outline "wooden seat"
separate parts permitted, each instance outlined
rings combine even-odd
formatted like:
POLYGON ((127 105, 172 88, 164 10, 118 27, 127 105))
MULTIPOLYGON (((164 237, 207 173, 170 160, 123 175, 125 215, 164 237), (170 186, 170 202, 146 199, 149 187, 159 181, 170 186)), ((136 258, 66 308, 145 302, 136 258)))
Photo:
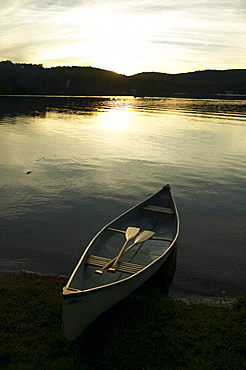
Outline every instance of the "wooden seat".
POLYGON ((175 211, 173 209, 169 208, 163 207, 152 205, 145 205, 139 208, 142 209, 150 211, 159 212, 169 214, 175 215, 175 211))
MULTIPOLYGON (((119 261, 117 267, 117 271, 122 272, 128 273, 130 274, 134 274, 138 272, 144 268, 146 266, 124 262, 119 261)), ((100 267, 104 267, 107 263, 111 261, 111 259, 106 258, 98 256, 92 255, 91 255, 87 257, 85 261, 85 264, 100 267)))

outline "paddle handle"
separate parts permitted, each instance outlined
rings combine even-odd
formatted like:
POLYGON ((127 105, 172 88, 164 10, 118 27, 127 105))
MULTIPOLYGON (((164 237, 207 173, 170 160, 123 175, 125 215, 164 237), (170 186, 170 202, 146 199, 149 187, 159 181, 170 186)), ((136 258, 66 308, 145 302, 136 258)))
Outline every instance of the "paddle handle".
POLYGON ((107 263, 103 268, 99 270, 100 269, 93 271, 98 274, 103 274, 103 272, 107 269, 111 267, 114 262, 116 258, 115 256, 115 258, 107 263))
POLYGON ((119 260, 124 253, 128 242, 130 240, 126 240, 126 241, 123 246, 121 250, 115 259, 115 260, 111 266, 109 270, 112 268, 114 271, 115 267, 116 266, 117 266, 119 260))
POLYGON ((129 248, 123 250, 122 253, 117 256, 112 264, 108 267, 107 268, 108 272, 116 272, 117 265, 121 256, 134 246, 137 244, 139 244, 139 242, 135 243, 134 243, 128 247, 129 248))
POLYGON ((108 269, 113 265, 116 263, 116 259, 117 260, 117 264, 119 259, 125 251, 125 249, 129 240, 126 240, 120 251, 120 253, 113 259, 106 264, 103 268, 99 270, 95 270, 94 272, 99 274, 103 274, 103 272, 107 269, 108 269))
MULTIPOLYGON (((99 270, 95 270, 94 272, 100 274, 101 274, 106 270, 110 268, 114 263, 116 261, 117 255, 116 257, 107 263, 103 268, 99 270)), ((123 253, 124 254, 130 250, 135 244, 136 246, 136 243, 131 244, 128 248, 127 247, 123 253)))

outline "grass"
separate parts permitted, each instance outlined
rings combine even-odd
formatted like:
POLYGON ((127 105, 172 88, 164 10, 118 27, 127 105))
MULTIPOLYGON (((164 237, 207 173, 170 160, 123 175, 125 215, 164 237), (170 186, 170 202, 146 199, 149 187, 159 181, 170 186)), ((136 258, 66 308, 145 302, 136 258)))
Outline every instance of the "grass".
POLYGON ((246 368, 246 333, 245 329, 246 305, 246 298, 242 295, 229 304, 222 303, 218 301, 208 304, 196 302, 185 303, 173 300, 163 295, 160 289, 145 284, 142 288, 108 311, 96 320, 73 342, 67 342, 61 330, 61 308, 62 304, 61 287, 65 283, 64 278, 50 279, 35 278, 35 274, 33 279, 24 283, 20 279, 11 284, 6 282, 0 283, 0 325, 1 329, 0 346, 0 368, 17 370, 34 369, 81 369, 85 370, 94 369, 145 369, 239 369, 246 368))

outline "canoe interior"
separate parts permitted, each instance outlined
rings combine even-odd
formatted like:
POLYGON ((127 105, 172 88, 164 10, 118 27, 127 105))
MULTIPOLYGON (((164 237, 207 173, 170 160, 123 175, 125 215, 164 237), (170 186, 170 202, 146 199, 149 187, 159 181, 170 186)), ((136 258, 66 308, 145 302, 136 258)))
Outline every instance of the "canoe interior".
MULTIPOLYGON (((153 196, 128 211, 116 219, 108 225, 100 232, 96 236, 90 243, 67 284, 67 288, 78 289, 83 291, 113 283, 130 277, 135 271, 138 272, 143 268, 147 266, 165 254, 168 250, 177 236, 178 230, 178 221, 177 210, 170 191, 170 187, 166 186, 153 196), (125 231, 130 226, 139 227, 141 232, 145 230, 155 231, 154 237, 141 244, 135 246, 122 256, 120 260, 122 263, 122 270, 115 273, 110 273, 106 271, 101 275, 95 273, 95 270, 103 266, 102 259, 112 259, 116 257, 125 241, 125 235, 121 231, 125 231), (95 256, 95 265, 85 262, 91 260, 91 256, 95 256), (140 266, 137 270, 134 270, 134 266, 140 266), (171 241, 159 240, 158 239, 168 239, 171 241), (111 229, 115 229, 119 231, 112 231, 111 229), (133 270, 130 269, 133 264, 133 270), (124 271, 124 263, 126 267, 124 271)), ((128 247, 133 243, 134 239, 128 242, 128 247)))

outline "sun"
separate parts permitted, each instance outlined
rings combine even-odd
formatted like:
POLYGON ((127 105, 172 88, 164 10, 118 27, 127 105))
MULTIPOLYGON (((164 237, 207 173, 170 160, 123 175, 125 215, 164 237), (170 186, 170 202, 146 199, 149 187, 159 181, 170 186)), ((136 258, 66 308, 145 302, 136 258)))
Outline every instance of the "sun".
POLYGON ((139 72, 139 66, 144 59, 145 52, 143 43, 139 42, 140 39, 139 34, 140 30, 136 21, 130 20, 121 15, 105 13, 100 15, 97 20, 97 28, 90 32, 86 50, 91 56, 94 66, 100 66, 100 68, 110 70, 119 73, 129 75, 139 72))

